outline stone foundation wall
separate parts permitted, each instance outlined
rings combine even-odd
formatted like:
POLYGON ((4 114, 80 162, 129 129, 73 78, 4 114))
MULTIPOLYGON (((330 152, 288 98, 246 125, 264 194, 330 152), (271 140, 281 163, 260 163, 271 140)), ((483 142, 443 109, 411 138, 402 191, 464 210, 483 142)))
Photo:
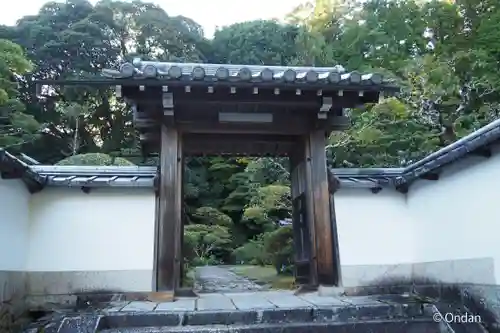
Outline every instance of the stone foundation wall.
POLYGON ((26 273, 22 272, 10 271, 0 271, 0 303, 8 302, 14 299, 21 299, 25 294, 27 290, 27 286, 26 273))
POLYGON ((412 279, 424 277, 440 281, 444 283, 457 283, 480 284, 492 285, 496 283, 494 262, 494 258, 474 258, 471 259, 435 261, 431 262, 407 263, 388 265, 342 265, 342 282, 344 287, 354 287, 371 285, 375 279, 376 280, 393 277, 402 277, 406 279, 412 279))
POLYGON ((29 272, 27 278, 30 295, 56 295, 100 291, 104 290, 116 292, 152 292, 153 270, 111 270, 109 271, 70 271, 48 272, 29 272))
POLYGON ((27 305, 25 301, 25 297, 27 289, 27 284, 26 273, 14 271, 0 271, 0 332, 17 332, 20 326, 22 326, 25 322, 22 315, 27 309, 27 305))
POLYGON ((458 308, 466 309, 469 312, 480 317, 482 322, 490 329, 494 329, 496 333, 500 328, 500 285, 486 284, 452 283, 448 283, 425 277, 417 277, 410 279, 403 277, 394 276, 373 281, 369 285, 357 287, 348 287, 344 288, 344 292, 348 296, 384 295, 391 294, 407 294, 415 296, 422 301, 431 302, 435 304, 447 304, 453 306, 445 312, 452 312, 458 308))

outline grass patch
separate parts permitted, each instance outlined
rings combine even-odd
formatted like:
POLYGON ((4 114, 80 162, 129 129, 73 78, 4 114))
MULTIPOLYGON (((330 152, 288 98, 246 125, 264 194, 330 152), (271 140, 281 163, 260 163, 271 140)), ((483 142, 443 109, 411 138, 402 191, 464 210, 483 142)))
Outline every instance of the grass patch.
POLYGON ((192 288, 194 285, 195 276, 194 275, 194 269, 190 268, 185 274, 183 278, 182 279, 182 287, 187 288, 192 288))
POLYGON ((278 275, 274 267, 270 266, 237 266, 231 269, 235 274, 246 277, 258 284, 265 285, 269 285, 273 289, 286 289, 288 290, 295 289, 295 280, 293 276, 287 275, 278 275))

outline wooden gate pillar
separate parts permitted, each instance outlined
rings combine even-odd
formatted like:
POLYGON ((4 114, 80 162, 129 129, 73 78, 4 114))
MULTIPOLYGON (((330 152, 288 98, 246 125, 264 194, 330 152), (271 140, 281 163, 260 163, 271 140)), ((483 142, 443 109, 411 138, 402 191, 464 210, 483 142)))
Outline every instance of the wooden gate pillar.
POLYGON ((316 276, 312 283, 315 282, 320 285, 328 285, 333 286, 339 283, 338 279, 336 257, 334 254, 334 237, 331 214, 330 197, 328 183, 328 177, 325 148, 326 144, 326 134, 324 130, 315 130, 305 137, 305 162, 306 192, 308 211, 309 229, 310 229, 312 245, 312 266, 316 276))
POLYGON ((159 196, 158 246, 157 253, 158 257, 157 278, 157 287, 158 291, 168 291, 173 292, 179 288, 181 280, 182 247, 182 188, 183 160, 181 136, 177 128, 161 125, 161 134, 159 196))

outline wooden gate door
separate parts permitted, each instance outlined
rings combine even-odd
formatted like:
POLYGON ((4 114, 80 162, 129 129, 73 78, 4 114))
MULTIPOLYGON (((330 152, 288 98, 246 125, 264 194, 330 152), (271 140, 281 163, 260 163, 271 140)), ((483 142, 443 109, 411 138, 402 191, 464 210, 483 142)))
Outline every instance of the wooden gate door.
POLYGON ((303 193, 293 199, 293 208, 292 206, 293 216, 292 218, 293 222, 294 244, 295 254, 294 258, 295 270, 295 275, 296 283, 303 285, 310 284, 311 268, 311 262, 310 249, 311 247, 309 230, 307 221, 306 198, 304 193, 303 193))

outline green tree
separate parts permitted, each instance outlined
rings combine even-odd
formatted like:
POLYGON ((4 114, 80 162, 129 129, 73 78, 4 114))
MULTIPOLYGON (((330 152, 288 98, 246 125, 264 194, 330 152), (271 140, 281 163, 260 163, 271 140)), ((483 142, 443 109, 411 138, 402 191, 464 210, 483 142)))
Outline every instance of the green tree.
POLYGON ((184 255, 188 261, 195 265, 197 264, 214 263, 220 262, 221 258, 230 256, 233 249, 231 236, 228 228, 222 226, 214 225, 192 224, 184 227, 184 255))
POLYGON ((272 232, 268 233, 264 236, 264 248, 277 272, 280 273, 291 273, 293 265, 293 231, 292 226, 285 226, 279 228, 272 232))
POLYGON ((41 127, 40 123, 35 120, 33 116, 25 113, 25 106, 18 100, 18 82, 22 79, 22 75, 26 73, 32 69, 32 65, 25 56, 23 49, 18 45, 8 40, 0 39, 0 147, 7 147, 11 149, 17 150, 21 144, 32 141, 38 137, 41 127))
POLYGON ((246 227, 248 235, 252 237, 262 233, 274 230, 277 226, 278 221, 282 219, 289 218, 291 215, 291 204, 290 189, 288 186, 280 185, 269 185, 257 188, 255 194, 251 199, 247 207, 245 207, 241 223, 246 227))
POLYGON ((86 166, 84 165, 93 166, 109 166, 113 165, 118 166, 133 166, 134 164, 127 160, 123 158, 119 157, 115 157, 100 153, 89 153, 87 154, 82 154, 71 156, 60 161, 55 165, 77 165, 86 166))
POLYGON ((216 225, 230 228, 233 224, 232 219, 228 216, 215 208, 211 207, 200 207, 195 210, 192 216, 194 222, 201 224, 210 225, 216 225))
POLYGON ((246 64, 251 65, 287 65, 294 56, 296 52, 295 45, 295 39, 299 31, 298 28, 292 25, 283 25, 274 21, 258 20, 247 22, 234 24, 216 31, 212 42, 213 56, 214 61, 218 63, 246 64))

